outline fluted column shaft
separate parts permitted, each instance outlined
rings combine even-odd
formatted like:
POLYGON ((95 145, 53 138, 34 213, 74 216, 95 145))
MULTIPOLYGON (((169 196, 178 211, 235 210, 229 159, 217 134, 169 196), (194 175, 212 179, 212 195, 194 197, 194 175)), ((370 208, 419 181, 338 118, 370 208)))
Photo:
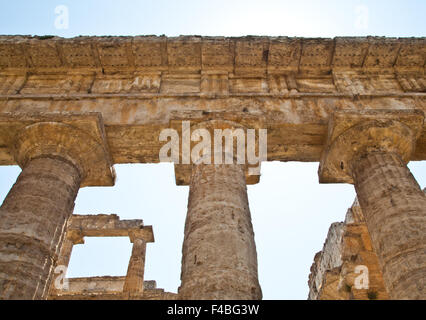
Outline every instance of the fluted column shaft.
POLYGON ((133 242, 132 254, 129 263, 126 277, 123 289, 124 292, 128 292, 131 294, 135 294, 143 292, 144 272, 145 263, 146 247, 146 243, 144 239, 137 238, 133 242))
POLYGON ((407 167, 398 155, 384 152, 373 152, 365 155, 353 162, 353 178, 360 205, 362 209, 375 251, 379 259, 382 268, 385 284, 392 299, 426 299, 425 277, 426 263, 426 197, 407 167))
POLYGON ((182 268, 181 278, 182 282, 179 292, 181 299, 261 299, 262 295, 258 281, 256 249, 248 202, 244 166, 236 164, 199 164, 193 166, 191 178, 187 217, 185 227, 185 234, 183 247, 182 268))
POLYGON ((16 182, 8 194, 0 208, 0 299, 44 299, 48 293, 47 283, 56 259, 57 249, 64 231, 66 219, 72 214, 81 179, 78 169, 68 161, 58 158, 41 157, 30 160, 23 169, 16 182))
POLYGON ((320 183, 341 182, 354 184, 371 238, 373 247, 378 257, 387 291, 391 299, 425 299, 426 259, 426 198, 406 165, 414 154, 417 140, 423 131, 425 117, 422 110, 410 109, 395 109, 340 110, 335 112, 329 121, 327 142, 322 155, 319 170, 320 183))
POLYGON ((64 239, 61 246, 57 264, 59 266, 64 266, 67 268, 68 268, 70 259, 74 245, 74 244, 71 240, 67 239, 64 239))
POLYGON ((0 209, 0 299, 44 299, 48 297, 49 286, 53 279, 53 272, 60 250, 59 245, 63 238, 67 220, 72 213, 76 196, 80 187, 93 186, 113 185, 115 176, 105 138, 101 115, 97 113, 68 114, 33 113, 35 114, 0 114, 0 129, 8 131, 6 142, 7 147, 22 171, 0 209))

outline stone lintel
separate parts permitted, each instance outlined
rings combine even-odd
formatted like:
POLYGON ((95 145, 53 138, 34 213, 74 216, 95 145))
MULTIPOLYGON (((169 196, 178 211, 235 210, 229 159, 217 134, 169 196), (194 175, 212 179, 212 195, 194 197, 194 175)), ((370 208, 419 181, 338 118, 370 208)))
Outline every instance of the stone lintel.
POLYGON ((144 229, 135 229, 129 230, 129 236, 130 240, 132 243, 137 239, 142 239, 146 242, 153 242, 155 241, 154 237, 153 230, 152 226, 146 226, 142 228, 144 229))
POLYGON ((122 288, 123 288, 125 280, 124 276, 120 277, 104 276, 99 277, 68 278, 69 290, 64 290, 53 292, 48 297, 49 300, 176 300, 178 297, 177 293, 165 292, 164 289, 157 288, 155 280, 148 280, 143 282, 144 291, 134 294, 136 293, 123 292, 122 288))
MULTIPOLYGON (((125 280, 126 276, 97 276, 95 277, 88 277, 68 278, 69 286, 69 290, 66 291, 67 294, 90 293, 96 292, 99 293, 103 293, 122 292, 123 287, 125 280)), ((144 289, 152 290, 157 289, 156 285, 156 281, 152 280, 148 280, 143 282, 144 289)))
POLYGON ((32 158, 43 156, 58 157, 68 160, 77 166, 84 177, 80 187, 91 186, 114 186, 115 174, 113 167, 105 132, 101 113, 97 112, 77 113, 66 112, 50 113, 46 112, 34 113, 8 113, 0 113, 0 139, 5 142, 9 154, 12 154, 18 164, 22 167, 32 158))
POLYGON ((398 154, 405 162, 409 161, 415 149, 416 141, 423 130, 424 114, 422 110, 414 109, 379 109, 375 110, 364 110, 360 111, 344 110, 336 112, 332 115, 329 121, 327 140, 325 147, 322 154, 319 169, 319 179, 320 183, 353 183, 351 168, 352 161, 356 161, 356 157, 369 152, 382 151, 394 153, 398 154))
POLYGON ((122 237, 129 236, 132 243, 135 238, 141 238, 148 242, 154 242, 154 238, 152 226, 144 226, 143 220, 139 219, 129 220, 120 220, 116 214, 99 214, 97 215, 73 215, 68 222, 67 231, 67 238, 75 244, 84 242, 83 238, 86 236, 91 237, 122 237), (78 242, 79 237, 82 239, 81 242, 78 242))
MULTIPOLYGON (((302 96, 292 97, 266 97, 250 96, 210 98, 188 97, 138 98, 125 95, 120 97, 102 96, 91 97, 73 96, 54 97, 45 94, 43 98, 31 98, 21 94, 19 99, 8 97, 6 102, 0 99, 0 111, 8 111, 33 112, 36 104, 39 111, 58 112, 80 110, 92 110, 101 112, 105 126, 109 146, 114 163, 158 163, 160 149, 164 144, 159 138, 161 130, 170 128, 170 115, 175 110, 193 110, 216 111, 225 110, 230 113, 246 113, 266 120, 268 132, 268 161, 292 161, 315 162, 319 161, 327 138, 327 126, 329 118, 335 110, 344 109, 360 110, 381 108, 385 106, 390 109, 414 109, 419 108, 426 112, 426 94, 410 94, 405 96, 393 97, 386 94, 380 97, 362 96, 324 96, 323 92, 315 96, 306 96, 304 92, 302 96), (249 112, 243 112, 244 108, 249 112)), ((424 128, 411 160, 417 161, 426 159, 426 128, 424 128)), ((6 148, 7 144, 0 134, 0 165, 14 165, 16 162, 6 148)))
MULTIPOLYGON (((182 121, 189 121, 191 133, 198 128, 207 128, 210 132, 212 139, 214 138, 213 131, 215 129, 232 129, 236 128, 253 129, 258 133, 258 129, 267 129, 266 123, 266 117, 253 115, 246 112, 209 112, 201 110, 193 110, 189 111, 176 111, 171 114, 170 127, 174 129, 178 132, 180 139, 180 160, 182 163, 182 121)), ((181 164, 174 164, 175 172, 175 180, 177 185, 189 185, 192 168, 192 164, 181 164)), ((250 166, 246 164, 246 184, 257 184, 260 180, 260 175, 250 175, 249 170, 250 166)), ((234 142, 234 158, 236 154, 236 145, 234 142)), ((191 142, 191 147, 195 144, 199 142, 191 142)), ((246 147, 246 160, 247 158, 247 145, 246 147)), ((258 152, 258 148, 256 145, 256 152, 258 152)), ((212 140, 212 150, 214 141, 212 140)), ((257 167, 257 165, 253 165, 252 167, 257 167)), ((255 143, 258 143, 257 138, 255 143)), ((223 149, 225 146, 223 143, 223 149)))

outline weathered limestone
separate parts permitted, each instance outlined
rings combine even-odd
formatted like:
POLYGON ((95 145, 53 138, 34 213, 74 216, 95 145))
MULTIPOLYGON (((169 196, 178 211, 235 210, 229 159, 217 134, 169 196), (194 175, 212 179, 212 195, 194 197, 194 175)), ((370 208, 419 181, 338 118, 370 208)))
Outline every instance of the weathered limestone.
POLYGON ((392 299, 424 299, 426 295, 425 281, 426 275, 426 197, 406 166, 414 149, 416 140, 423 125, 424 115, 417 110, 405 111, 392 110, 359 113, 347 112, 337 113, 330 122, 328 141, 319 170, 321 182, 353 182, 355 187, 371 238, 373 247, 379 259, 387 291, 392 299))
MULTIPOLYGON (((380 262, 388 270, 384 276, 397 297, 406 297, 400 291, 409 291, 415 280, 414 265, 421 266, 423 261, 412 262, 404 246, 414 247, 425 240, 415 236, 424 233, 423 201, 412 181, 405 178, 406 169, 399 169, 400 159, 404 162, 426 159, 426 128, 412 109, 426 111, 426 79, 424 74, 426 38, 356 38, 310 39, 279 37, 143 37, 80 37, 69 39, 52 37, 0 36, 0 165, 20 164, 24 171, 11 193, 38 192, 46 198, 53 196, 49 191, 66 193, 63 198, 55 196, 53 201, 65 211, 51 221, 39 200, 34 212, 43 211, 47 216, 37 214, 36 218, 48 220, 60 230, 72 210, 70 203, 77 191, 68 186, 113 185, 112 163, 157 163, 163 142, 158 139, 161 131, 171 127, 176 119, 200 123, 208 121, 231 121, 244 127, 268 129, 267 160, 272 161, 320 161, 322 152, 320 181, 355 183, 363 207, 374 244, 381 250, 380 262), (393 233, 394 222, 409 224, 403 219, 417 220, 409 238, 388 240, 386 234, 393 233), (48 189, 44 185, 52 180, 35 179, 38 169, 61 174, 69 185, 48 189), (341 118, 327 135, 327 123, 340 110, 348 110, 363 117, 341 118), (380 168, 388 170, 376 181, 384 184, 376 189, 368 178, 380 168), (368 193, 382 191, 397 205, 388 211, 386 200, 368 193), (405 280, 392 268, 403 263, 411 279, 405 280), (412 217, 397 216, 396 209, 412 210, 412 217), (382 109, 397 110, 389 117, 371 110, 382 109), (43 185, 43 190, 20 187, 28 183, 43 185), (27 139, 17 139, 19 131, 28 131, 33 128, 27 139), (389 215, 388 224, 379 225, 375 219, 389 215), (394 181, 390 174, 402 174, 405 182, 394 181), (399 186, 405 186, 405 194, 396 196, 399 186), (403 199, 410 199, 410 205, 402 205, 403 199), (391 260, 396 251, 404 254, 391 260), (76 116, 65 112, 76 112, 85 116, 76 116), (74 139, 68 139, 70 129, 74 139), (96 115, 84 112, 97 111, 96 115), (370 198, 378 200, 373 205, 370 198)), ((256 256, 244 184, 258 183, 260 177, 244 175, 247 169, 237 165, 198 165, 195 169, 190 165, 176 164, 175 178, 178 185, 192 185, 185 241, 181 292, 184 297, 257 298, 261 296, 257 280, 256 256), (221 269, 231 280, 225 284, 217 281, 221 269), (216 255, 223 252, 236 252, 234 261, 232 255, 216 255), (203 286, 203 271, 210 286, 203 286), (217 241, 216 248, 208 242, 217 241)), ((63 234, 48 230, 43 241, 51 247, 50 258, 54 262, 61 248, 60 264, 67 265, 73 244, 84 242, 80 229, 84 229, 87 236, 129 234, 127 226, 109 217, 114 227, 102 229, 98 223, 82 217, 81 224, 68 232, 62 245, 63 234)), ((34 218, 33 208, 26 208, 24 214, 12 213, 25 205, 20 202, 16 205, 5 201, 9 218, 1 222, 19 229, 34 218)), ((142 260, 135 259, 129 267, 126 290, 141 290, 142 260)), ((130 292, 85 294, 77 292, 60 297, 85 298, 130 298, 130 292)), ((12 288, 13 276, 0 276, 0 298, 6 288, 12 288)), ((143 243, 135 237, 135 252, 143 253, 143 243)), ((39 240, 38 229, 24 228, 39 240)), ((135 299, 146 297, 145 291, 135 294, 135 299)), ((11 257, 20 258, 18 249, 14 250, 11 257)), ((43 281, 48 284, 50 277, 42 274, 43 281)), ((7 243, 17 243, 10 234, 7 243)), ((166 297, 161 293, 153 293, 152 297, 166 297)), ((415 254, 416 259, 423 259, 424 255, 415 254)))
MULTIPOLYGON (((241 37, 235 38, 186 36, 174 38, 145 36, 137 37, 81 37, 66 39, 57 37, 45 38, 18 36, 0 36, 0 112, 32 112, 36 110, 54 112, 79 112, 91 110, 102 113, 106 134, 114 163, 156 163, 162 143, 158 138, 162 129, 168 128, 174 112, 198 112, 205 119, 213 112, 225 112, 236 115, 242 121, 249 117, 256 117, 268 131, 268 161, 319 161, 326 140, 328 119, 336 110, 347 109, 358 111, 378 108, 401 109, 419 108, 426 112, 426 81, 424 73, 426 38, 392 38, 374 37, 322 39, 311 39, 280 37, 241 37)), ((411 160, 426 160, 426 128, 423 128, 411 160)), ((13 157, 3 149, 4 142, 0 134, 0 165, 16 164, 13 157)), ((178 181, 188 185, 190 179, 178 181)))
POLYGON ((69 286, 69 290, 61 292, 61 293, 49 296, 49 300, 174 300, 178 299, 178 295, 174 293, 166 292, 162 289, 156 287, 156 281, 144 281, 143 285, 144 287, 143 293, 130 295, 128 292, 123 292, 125 277, 119 277, 101 276, 103 277, 71 278, 68 279, 69 286))
POLYGON ((376 299, 380 300, 389 299, 384 284, 381 270, 377 256, 373 250, 371 243, 371 239, 360 207, 357 200, 348 211, 344 222, 334 223, 331 225, 322 251, 317 253, 311 268, 311 272, 309 276, 309 300, 357 300, 376 299))
POLYGON ((375 248, 383 268, 383 274, 390 296, 395 299, 426 299, 426 198, 405 164, 398 155, 383 152, 370 154, 359 160, 354 169, 354 180, 361 207, 365 213, 366 222, 375 248))
POLYGON ((130 297, 139 295, 143 294, 144 288, 144 274, 145 266, 146 246, 147 242, 154 242, 154 238, 152 230, 152 227, 147 227, 134 230, 129 230, 129 235, 130 239, 133 244, 132 252, 128 267, 128 269, 123 289, 123 292, 128 293, 130 297))
MULTIPOLYGON (((113 181, 111 168, 107 177, 97 174, 102 171, 95 167, 103 163, 98 159, 105 159, 105 150, 100 142, 85 131, 68 124, 50 121, 38 121, 33 117, 9 117, 0 124, 0 128, 9 127, 8 134, 13 144, 12 152, 23 170, 9 193, 0 209, 0 299, 41 299, 47 297, 50 278, 57 259, 58 250, 63 234, 66 220, 72 213, 76 196, 80 186, 105 181, 113 181)), ((90 123, 91 119, 85 118, 85 122, 90 123)), ((97 117, 94 124, 98 126, 97 117)), ((108 158, 103 162, 109 164, 108 158)), ((55 116, 56 121, 61 117, 55 116)))
POLYGON ((132 254, 129 262, 127 274, 123 289, 124 292, 128 292, 131 294, 137 294, 143 292, 144 275, 144 271, 146 250, 146 244, 145 240, 141 239, 135 239, 133 242, 132 254))
MULTIPOLYGON (((184 240, 182 254, 181 285, 179 289, 179 298, 184 299, 261 299, 261 292, 257 277, 257 257, 247 195, 246 182, 246 165, 238 164, 238 143, 232 144, 232 150, 224 148, 216 150, 213 142, 208 149, 199 150, 196 159, 192 158, 193 163, 190 167, 190 187, 184 240), (225 158, 231 163, 225 165, 225 158), (217 164, 221 160, 223 164, 217 164)), ((191 130, 201 129, 207 131, 211 137, 215 137, 215 129, 230 130, 238 136, 244 132, 242 124, 231 121, 212 119, 208 121, 195 122, 191 130)), ((192 142, 188 149, 193 152, 196 143, 192 142)), ((235 137, 236 141, 246 142, 235 137)))
MULTIPOLYGON (((204 129, 208 131, 213 141, 211 141, 210 162, 214 163, 214 158, 222 156, 223 162, 225 164, 224 154, 214 154, 214 143, 215 139, 219 139, 215 134, 215 129, 226 130, 230 130, 235 134, 233 137, 233 153, 232 157, 236 157, 238 152, 238 132, 235 130, 243 130, 244 134, 244 141, 247 141, 247 129, 265 128, 266 124, 258 117, 250 115, 246 115, 242 112, 212 112, 186 111, 174 111, 171 115, 170 127, 174 129, 181 138, 179 142, 184 145, 184 135, 190 140, 190 134, 198 129, 204 129), (187 121, 190 125, 186 133, 181 131, 183 130, 182 121, 187 121)), ((175 180, 177 185, 189 185, 191 180, 192 164, 184 164, 182 155, 183 147, 182 147, 179 158, 179 163, 175 163, 174 167, 175 171, 175 180)), ((245 173, 246 184, 257 184, 260 180, 260 163, 252 164, 247 164, 248 155, 248 145, 244 145, 244 155, 246 160, 245 173), (258 172, 250 172, 253 168, 258 168, 258 172)), ((259 155, 259 138, 257 134, 254 141, 256 155, 259 155)), ((200 141, 190 141, 189 146, 190 151, 200 141)), ((222 138, 222 149, 226 148, 226 140, 222 138)))
POLYGON ((179 292, 180 299, 261 299, 261 290, 258 282, 257 267, 257 258, 253 231, 248 203, 245 179, 244 166, 236 164, 227 164, 217 165, 200 164, 193 166, 191 180, 188 207, 188 213, 185 225, 185 235, 183 247, 182 268, 181 278, 182 282, 179 292))
POLYGON ((143 282, 143 293, 133 294, 129 294, 129 292, 123 292, 123 288, 127 277, 114 276, 116 277, 106 276, 102 276, 98 277, 90 277, 68 278, 68 289, 65 291, 56 292, 48 297, 49 300, 174 300, 178 299, 178 295, 174 293, 166 292, 163 289, 157 288, 156 282, 151 280, 143 282))
POLYGON ((145 264, 146 244, 154 241, 152 226, 144 226, 143 221, 139 219, 133 220, 120 220, 118 216, 114 214, 100 214, 96 215, 72 215, 68 220, 65 234, 60 253, 56 267, 62 266, 55 275, 55 281, 51 282, 49 295, 48 299, 70 299, 75 300, 86 299, 90 300, 97 299, 143 300, 158 299, 176 299, 176 294, 165 292, 161 289, 157 289, 155 281, 144 281, 144 270, 145 264), (71 254, 73 245, 78 244, 84 244, 84 237, 88 236, 93 237, 111 237, 128 236, 133 244, 132 254, 129 262, 127 275, 124 277, 112 277, 108 276, 100 277, 66 278, 66 274, 62 274, 62 271, 67 269, 71 254), (68 282, 68 287, 56 288, 58 277, 68 282))
POLYGON ((66 219, 72 212, 74 205, 74 201, 80 185, 80 173, 72 164, 59 159, 39 158, 30 161, 24 168, 17 181, 9 193, 0 209, 0 263, 1 267, 0 278, 0 298, 5 299, 39 299, 45 297, 47 282, 51 272, 51 268, 56 258, 54 254, 59 243, 66 219))

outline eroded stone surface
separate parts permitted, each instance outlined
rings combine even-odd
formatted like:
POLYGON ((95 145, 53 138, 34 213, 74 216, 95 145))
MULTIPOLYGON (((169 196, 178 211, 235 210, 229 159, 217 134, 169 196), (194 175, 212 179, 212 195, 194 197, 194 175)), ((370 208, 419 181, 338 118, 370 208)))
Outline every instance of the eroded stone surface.
POLYGON ((69 285, 69 290, 49 295, 49 300, 174 300, 178 298, 177 294, 166 292, 162 289, 158 289, 156 286, 156 282, 151 280, 143 282, 143 292, 130 294, 129 292, 123 292, 123 289, 126 277, 118 277, 104 276, 102 277, 72 278, 68 279, 69 285))
POLYGON ((6 299, 43 299, 47 297, 50 283, 57 260, 66 222, 72 213, 76 196, 80 187, 93 184, 112 185, 114 180, 109 157, 102 134, 93 136, 87 133, 87 127, 93 127, 100 133, 104 133, 99 118, 93 115, 60 117, 54 115, 20 115, 2 114, 0 124, 3 138, 7 140, 15 160, 22 167, 22 171, 0 208, 0 233, 2 238, 0 252, 1 276, 0 297, 6 299), (65 123, 57 121, 61 118, 65 123), (68 121, 75 125, 70 125, 68 121))
MULTIPOLYGON (((162 142, 158 139, 162 130, 171 127, 175 119, 196 121, 229 120, 251 128, 268 129, 268 161, 326 161, 324 155, 336 160, 341 154, 347 158, 333 163, 327 177, 321 174, 322 181, 355 183, 371 234, 392 298, 423 298, 424 260, 424 202, 404 165, 408 160, 426 160, 426 130, 421 115, 426 109, 426 82, 424 72, 426 49, 426 38, 355 38, 311 39, 280 37, 247 37, 235 38, 186 36, 174 38, 160 37, 82 37, 67 39, 50 37, 0 36, 0 111, 3 115, 0 127, 0 165, 19 164, 24 167, 31 166, 36 156, 51 154, 53 162, 62 160, 75 166, 81 178, 78 185, 113 185, 112 163, 157 163, 162 142), (341 122, 362 130, 353 130, 351 139, 330 151, 333 132, 327 131, 328 121, 342 110, 364 115, 370 114, 369 123, 341 122), (69 126, 73 128, 70 140, 56 133, 69 126), (373 113, 383 109, 393 114, 393 119, 385 119, 373 113), (57 130, 42 130, 53 121, 57 130), (385 240, 394 232, 398 239, 385 240), (405 228, 396 231, 397 221, 405 228), (41 148, 39 140, 50 141, 41 148), (386 219, 387 223, 380 225, 377 220, 386 219), (73 141, 90 143, 77 146, 73 141), (375 181, 367 178, 381 174, 375 181), (16 135, 23 127, 26 134, 16 135), (413 216, 400 215, 408 210, 413 216), (371 150, 383 152, 372 155, 371 150), (360 152, 364 159, 358 163, 360 152), (76 121, 75 114, 83 117, 76 121)), ((181 298, 260 299, 261 293, 257 278, 256 254, 245 185, 259 182, 259 177, 245 178, 243 169, 235 165, 227 168, 208 166, 199 166, 193 176, 183 252, 181 298)), ((67 188, 68 196, 58 197, 60 210, 67 211, 52 220, 55 224, 44 231, 54 238, 50 250, 40 250, 40 229, 28 228, 35 235, 21 247, 24 237, 9 237, 3 254, 19 258, 19 248, 38 247, 24 254, 35 266, 44 257, 56 258, 61 238, 65 238, 60 262, 67 265, 73 244, 82 243, 84 235, 116 235, 126 233, 135 244, 153 239, 148 227, 130 229, 115 217, 101 217, 98 221, 80 220, 81 224, 65 236, 60 232, 72 210, 67 206, 78 190, 67 188)), ((324 255, 318 265, 318 274, 328 269, 350 282, 352 275, 344 255, 338 259, 337 252, 354 249, 365 263, 374 265, 364 226, 335 224, 331 231, 324 255)), ((141 259, 135 259, 128 273, 135 275, 135 286, 129 283, 130 292, 101 292, 66 294, 56 298, 85 299, 176 298, 176 295, 154 289, 137 292, 142 286, 141 259)), ((16 204, 5 201, 5 219, 0 224, 18 227, 32 222, 32 213, 46 220, 51 208, 39 215, 40 208, 56 204, 47 200, 30 210, 27 199, 16 204)), ((43 283, 36 285, 26 273, 19 282, 12 276, 5 276, 0 286, 7 297, 15 297, 10 292, 22 280, 16 293, 26 285, 37 292, 33 297, 45 297, 35 286, 44 287, 50 280, 46 272, 38 269, 43 283)), ((342 281, 315 279, 316 292, 324 297, 349 298, 335 293, 342 281), (321 290, 320 283, 329 283, 321 290)), ((176 184, 190 184, 191 167, 177 167, 176 184)), ((27 180, 36 184, 35 174, 14 186, 23 194, 37 192, 26 187, 27 180)), ((358 298, 358 293, 352 290, 349 297, 358 298)), ((337 137, 346 135, 336 130, 337 137)))
POLYGON ((407 167, 407 163, 414 149, 419 130, 423 126, 424 116, 422 112, 417 110, 401 113, 395 111, 380 111, 373 113, 375 118, 371 120, 371 114, 347 112, 337 113, 330 122, 328 137, 321 161, 319 172, 321 182, 349 182, 354 184, 369 232, 374 250, 377 255, 383 275, 384 283, 389 296, 394 299, 424 299, 426 295, 425 289, 426 259, 425 241, 426 211, 426 197, 407 167))
MULTIPOLYGON (((158 139, 161 129, 168 128, 173 111, 240 112, 257 117, 268 131, 268 159, 282 161, 319 161, 326 135, 328 119, 333 112, 342 109, 360 110, 371 109, 419 109, 426 111, 425 95, 426 85, 424 74, 425 52, 425 38, 355 38, 311 39, 280 37, 248 37, 236 38, 214 37, 81 37, 69 39, 14 36, 1 36, 0 41, 0 112, 32 112, 36 111, 73 112, 98 111, 103 115, 108 143, 114 163, 140 163, 159 162, 158 154, 162 144, 158 139)), ((423 128, 411 160, 426 159, 426 132, 423 128)), ((15 164, 14 160, 0 135, 0 164, 15 164)))
POLYGON ((14 161, 23 168, 30 159, 41 157, 52 157, 61 158, 71 163, 78 169, 81 176, 81 187, 90 186, 114 186, 115 175, 100 113, 67 113, 35 112, 27 113, 13 112, 0 114, 0 135, 14 161))
POLYGON ((372 153, 359 160, 354 169, 355 186, 359 200, 371 238, 373 247, 379 259, 386 288, 392 299, 426 299, 426 197, 410 172, 398 155, 386 153, 372 153))
POLYGON ((309 277, 309 295, 308 299, 315 300, 343 300, 390 299, 384 286, 381 269, 376 255, 372 247, 371 240, 361 209, 356 200, 348 211, 344 222, 335 223, 331 225, 322 251, 318 252, 315 256, 309 277), (355 280, 364 271, 356 270, 357 266, 367 266, 369 283, 368 288, 358 289, 355 280))
POLYGON ((356 112, 350 110, 335 112, 329 122, 328 136, 325 148, 322 155, 319 170, 320 183, 339 182, 353 183, 353 170, 358 161, 359 157, 369 153, 385 151, 399 155, 404 162, 408 163, 414 151, 416 143, 424 124, 424 113, 420 110, 393 110, 386 109, 382 110, 368 110, 356 112))
POLYGON ((65 226, 66 221, 72 212, 81 180, 79 172, 75 166, 60 159, 38 158, 30 161, 24 168, 17 181, 5 199, 0 209, 0 299, 43 299, 47 297, 49 281, 56 263, 58 249, 65 226))
POLYGON ((212 165, 204 164, 194 165, 192 172, 188 206, 188 212, 185 224, 185 234, 182 255, 181 287, 179 289, 179 298, 186 299, 261 299, 262 295, 258 280, 257 267, 257 257, 247 195, 244 170, 243 165, 233 164, 212 165))
POLYGON ((165 292, 161 289, 157 289, 155 281, 144 281, 144 274, 146 247, 146 243, 155 241, 151 226, 144 226, 143 221, 139 219, 133 220, 120 220, 116 214, 99 214, 97 215, 73 215, 68 219, 56 267, 61 267, 50 282, 49 299, 89 300, 94 299, 138 300, 161 299, 176 299, 176 294, 165 292), (106 237, 117 236, 128 236, 133 244, 132 254, 129 261, 128 270, 125 277, 114 277, 108 276, 98 277, 66 278, 66 274, 61 274, 68 267, 73 245, 83 243, 86 236, 106 237), (68 283, 68 287, 64 286, 63 277, 68 283))

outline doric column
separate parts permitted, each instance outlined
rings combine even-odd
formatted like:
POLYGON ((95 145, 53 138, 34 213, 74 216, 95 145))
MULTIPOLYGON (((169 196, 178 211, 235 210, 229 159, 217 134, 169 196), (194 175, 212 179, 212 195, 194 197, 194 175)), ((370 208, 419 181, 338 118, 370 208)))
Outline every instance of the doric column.
MULTIPOLYGON (((78 232, 67 232, 69 231, 65 229, 64 238, 61 245, 59 249, 59 254, 56 266, 62 266, 66 268, 67 269, 68 268, 74 245, 83 244, 85 243, 84 238, 84 237, 81 232, 77 233, 78 232)), ((67 229, 67 225, 65 228, 67 229)))
POLYGON ((144 274, 145 268, 146 248, 146 244, 150 242, 154 242, 154 236, 153 231, 151 226, 147 226, 143 227, 139 227, 139 229, 129 231, 129 236, 130 240, 133 244, 132 253, 129 261, 128 268, 123 288, 123 292, 128 293, 130 299, 139 296, 143 293, 144 289, 144 274))
POLYGON ((56 263, 52 266, 54 269, 51 275, 51 279, 49 279, 47 283, 50 283, 48 296, 57 295, 59 292, 68 289, 64 285, 64 280, 66 277, 68 268, 74 245, 81 244, 85 243, 83 234, 79 231, 80 232, 69 232, 68 227, 71 220, 72 216, 65 223, 65 229, 63 234, 63 238, 60 245, 58 245, 57 250, 59 253, 56 263))
MULTIPOLYGON (((33 117, 22 119, 8 118, 7 122, 0 124, 6 126, 15 120, 16 133, 11 134, 14 157, 23 170, 0 208, 0 299, 43 299, 47 297, 49 284, 58 256, 58 247, 63 237, 66 221, 72 213, 79 187, 83 185, 91 185, 109 180, 109 186, 114 182, 109 160, 105 147, 101 142, 82 129, 69 124, 50 121, 44 121, 47 115, 43 115, 40 123, 33 117), (106 178, 104 168, 108 172, 106 178)), ((83 121, 94 121, 89 117, 83 117, 83 121)), ((99 120, 96 116, 94 123, 98 124, 99 120)), ((65 117, 69 121, 76 120, 65 117)), ((58 121, 58 116, 53 117, 58 121)))
POLYGON ((186 221, 182 257, 181 285, 178 296, 182 299, 261 299, 262 295, 258 280, 257 263, 257 256, 247 194, 246 182, 245 165, 236 163, 235 158, 233 164, 212 164, 201 163, 192 165, 187 216, 186 221))
POLYGON ((420 111, 399 110, 401 111, 378 111, 356 114, 348 112, 337 113, 330 123, 328 143, 322 159, 319 172, 321 182, 348 182, 354 184, 371 238, 373 247, 379 259, 386 288, 392 299, 426 299, 426 197, 410 172, 406 165, 413 151, 416 139, 421 131, 424 117, 420 111))
POLYGON ((133 240, 132 254, 130 259, 123 289, 123 292, 127 292, 131 294, 136 294, 144 292, 143 291, 144 271, 146 251, 146 240, 139 238, 133 240))

